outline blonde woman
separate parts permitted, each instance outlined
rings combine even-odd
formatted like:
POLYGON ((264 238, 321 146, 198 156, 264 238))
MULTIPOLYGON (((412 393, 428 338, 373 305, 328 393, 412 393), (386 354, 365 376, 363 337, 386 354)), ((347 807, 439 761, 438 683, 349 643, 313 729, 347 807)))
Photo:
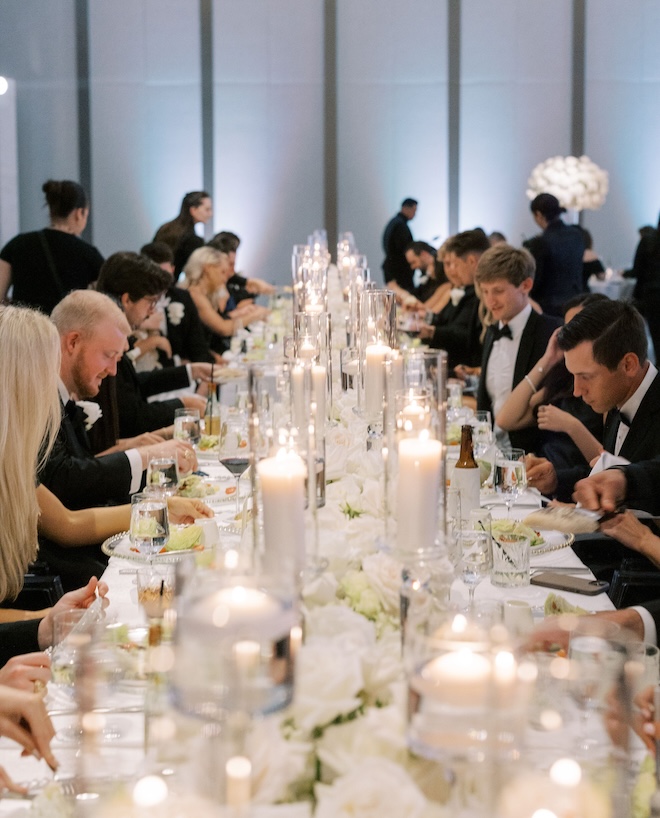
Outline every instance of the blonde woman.
POLYGON ((202 322, 210 333, 210 347, 217 355, 229 349, 229 340, 239 329, 252 323, 266 318, 269 310, 253 304, 242 304, 237 308, 227 289, 227 282, 233 273, 228 254, 206 246, 193 251, 184 269, 185 281, 180 285, 188 290, 197 308, 202 322))
MULTIPOLYGON (((60 409, 57 386, 60 358, 59 335, 50 320, 41 313, 25 308, 6 306, 0 308, 0 476, 0 511, 3 523, 0 527, 0 600, 13 599, 20 591, 27 566, 35 559, 38 549, 38 532, 66 547, 98 543, 112 535, 128 528, 130 520, 130 505, 69 511, 44 485, 35 489, 36 473, 51 449, 60 423, 60 409)), ((203 503, 171 497, 170 510, 173 521, 190 522, 196 517, 213 515, 203 503)))

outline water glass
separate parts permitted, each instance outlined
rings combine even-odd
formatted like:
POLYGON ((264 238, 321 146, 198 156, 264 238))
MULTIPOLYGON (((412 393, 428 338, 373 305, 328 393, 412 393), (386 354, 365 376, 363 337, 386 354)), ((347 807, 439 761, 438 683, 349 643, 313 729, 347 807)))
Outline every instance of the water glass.
POLYGON ((501 495, 507 508, 507 518, 512 506, 520 495, 525 491, 527 484, 526 468, 524 462, 524 450, 512 448, 499 453, 495 459, 493 474, 493 486, 497 494, 501 495))
POLYGON ((530 538, 523 535, 511 533, 502 533, 493 536, 493 568, 491 578, 491 584, 497 587, 521 587, 530 584, 530 538))
POLYGON ((468 588, 470 606, 474 604, 474 593, 477 585, 491 573, 493 558, 491 538, 487 532, 463 529, 456 533, 459 562, 458 568, 464 583, 468 588))
POLYGON ((147 470, 145 491, 163 497, 172 496, 177 492, 179 478, 178 473, 177 461, 175 457, 158 457, 150 459, 147 470))
POLYGON ((151 556, 160 552, 168 542, 169 536, 169 524, 166 498, 149 493, 133 494, 131 506, 130 539, 133 547, 143 554, 151 556))
POLYGON ((175 410, 174 427, 173 438, 189 443, 194 446, 199 444, 201 437, 201 430, 200 415, 198 410, 183 408, 175 410))

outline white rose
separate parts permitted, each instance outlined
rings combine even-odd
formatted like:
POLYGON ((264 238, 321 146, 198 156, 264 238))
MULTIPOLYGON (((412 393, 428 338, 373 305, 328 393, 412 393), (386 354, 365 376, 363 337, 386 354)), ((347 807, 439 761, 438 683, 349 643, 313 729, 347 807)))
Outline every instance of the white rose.
POLYGON ((388 630, 383 635, 376 644, 361 653, 362 669, 364 680, 364 689, 368 704, 389 704, 395 695, 396 685, 402 682, 404 673, 403 664, 401 656, 401 635, 399 631, 388 630))
POLYGON ((386 758, 399 764, 404 764, 408 753, 405 736, 405 719, 396 707, 384 707, 382 708, 369 708, 363 717, 340 725, 333 725, 326 730, 316 746, 317 754, 323 765, 323 781, 327 782, 336 776, 348 773, 364 759, 372 757, 386 758))
POLYGON ((344 650, 330 642, 319 640, 319 643, 305 644, 298 653, 296 686, 292 714, 296 723, 304 733, 308 734, 316 728, 326 726, 340 716, 345 716, 360 708, 361 700, 358 695, 364 684, 358 655, 344 650))
POLYGON ((420 818, 426 809, 426 799, 407 773, 398 765, 386 759, 368 758, 345 775, 337 779, 331 787, 321 784, 316 786, 317 806, 315 818, 380 818, 420 818))
POLYGON ((102 411, 99 405, 92 401, 79 400, 75 403, 84 410, 85 416, 85 427, 86 431, 89 431, 99 418, 102 417, 102 411))
POLYGON ((384 514, 383 485, 380 479, 377 480, 372 478, 366 477, 363 482, 361 499, 362 507, 367 513, 375 517, 382 518, 384 514))
POLYGON ((249 736, 247 746, 252 766, 253 802, 257 804, 270 804, 288 799, 290 795, 288 790, 294 782, 304 777, 310 758, 312 746, 308 743, 285 739, 280 731, 279 718, 268 718, 261 720, 256 720, 249 736))
POLYGON ((166 308, 169 321, 174 326, 180 324, 184 316, 185 308, 183 303, 175 301, 171 301, 166 308))
POLYGON ((311 643, 316 639, 332 640, 336 646, 345 649, 363 650, 375 644, 376 638, 373 624, 360 615, 344 605, 336 604, 314 609, 308 612, 305 620, 307 642, 311 643))
POLYGON ((398 614, 400 607, 400 593, 402 582, 402 564, 387 554, 380 552, 365 557, 362 562, 362 568, 368 579, 370 584, 377 594, 383 607, 386 612, 393 615, 398 614))
POLYGON ((312 606, 326 605, 336 599, 336 593, 339 585, 335 576, 328 572, 324 572, 319 576, 315 577, 307 583, 303 589, 302 594, 303 599, 306 605, 314 605, 312 606))

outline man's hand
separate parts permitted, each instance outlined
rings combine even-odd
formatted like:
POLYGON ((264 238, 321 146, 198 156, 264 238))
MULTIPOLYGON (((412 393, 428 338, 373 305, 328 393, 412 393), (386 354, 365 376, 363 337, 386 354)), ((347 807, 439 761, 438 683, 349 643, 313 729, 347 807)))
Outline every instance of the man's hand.
POLYGON ((51 663, 50 658, 47 654, 40 652, 33 652, 12 657, 0 670, 0 684, 29 692, 34 692, 38 689, 45 690, 47 684, 51 677, 50 667, 51 663))
POLYGON ((607 511, 614 511, 625 499, 627 488, 627 479, 624 471, 620 469, 608 469, 583 479, 576 483, 573 499, 587 509, 607 511))
POLYGON ((212 377, 212 369, 213 365, 211 363, 203 362, 190 363, 192 378, 197 381, 211 381, 212 377))
MULTIPOLYGON (((179 397, 185 408, 199 411, 201 417, 204 413, 206 408, 206 398, 195 394, 187 394, 179 397)), ((165 430, 159 430, 162 435, 165 430)))
POLYGON ((197 468, 197 459, 193 448, 187 443, 183 441, 172 439, 173 440, 163 441, 156 444, 140 448, 143 469, 147 468, 150 459, 158 457, 176 457, 179 471, 180 473, 185 474, 189 473, 197 468))
POLYGON ((543 494, 551 494, 556 491, 558 483, 557 475, 554 467, 550 461, 545 458, 540 458, 533 454, 525 455, 524 460, 527 472, 527 481, 529 486, 535 488, 543 494))
POLYGON ((85 587, 67 593, 61 597, 55 605, 40 622, 38 630, 38 638, 39 646, 43 649, 52 646, 53 636, 53 616, 60 612, 76 609, 87 609, 95 600, 97 595, 103 599, 103 608, 107 607, 110 602, 107 598, 108 586, 105 582, 100 582, 93 576, 85 587))

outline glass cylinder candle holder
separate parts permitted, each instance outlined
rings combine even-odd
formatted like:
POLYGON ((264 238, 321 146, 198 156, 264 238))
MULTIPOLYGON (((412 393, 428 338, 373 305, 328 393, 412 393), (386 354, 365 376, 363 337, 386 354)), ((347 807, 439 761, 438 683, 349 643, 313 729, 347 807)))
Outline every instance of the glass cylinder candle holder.
POLYGON ((171 685, 175 706, 185 713, 211 721, 220 721, 235 712, 264 715, 278 711, 289 704, 293 695, 295 656, 295 639, 300 624, 293 595, 282 590, 277 581, 267 577, 240 577, 223 578, 216 575, 192 587, 189 594, 180 601, 174 645, 174 664, 171 673, 171 685))

